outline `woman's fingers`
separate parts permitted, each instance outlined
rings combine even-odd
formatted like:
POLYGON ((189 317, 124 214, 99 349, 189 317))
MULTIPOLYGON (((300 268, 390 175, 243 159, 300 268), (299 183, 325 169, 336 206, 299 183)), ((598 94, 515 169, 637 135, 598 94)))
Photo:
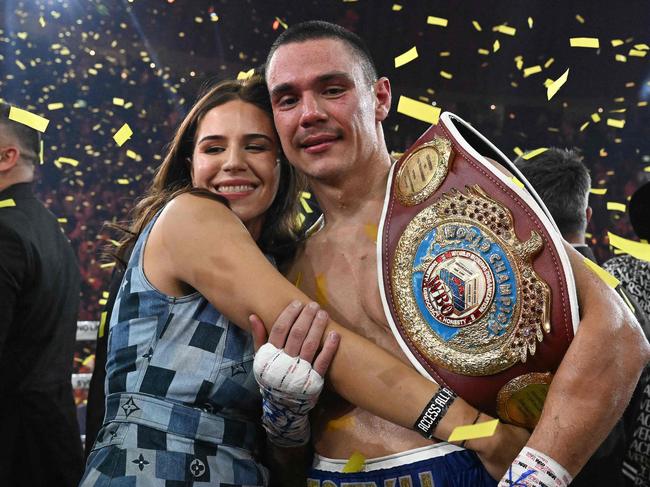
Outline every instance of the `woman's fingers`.
POLYGON ((254 351, 257 352, 262 345, 267 342, 267 335, 266 330, 262 321, 257 315, 253 314, 249 316, 249 320, 251 327, 251 331, 253 338, 254 351))
POLYGON ((316 313, 306 336, 303 340, 299 354, 301 358, 311 363, 312 363, 320 346, 324 332, 329 320, 329 316, 327 312, 323 310, 316 311, 316 313))
POLYGON ((300 355, 303 344, 308 336, 309 331, 320 308, 319 304, 312 302, 304 306, 304 307, 293 324, 284 345, 284 352, 293 357, 300 355))
POLYGON ((281 313, 276 320, 269 333, 268 342, 272 344, 277 348, 280 349, 284 348, 287 337, 294 323, 299 316, 303 308, 303 304, 299 301, 292 301, 281 313))
POLYGON ((312 367, 318 374, 324 377, 327 371, 338 348, 340 341, 340 335, 335 332, 330 332, 327 337, 321 351, 314 361, 312 367))

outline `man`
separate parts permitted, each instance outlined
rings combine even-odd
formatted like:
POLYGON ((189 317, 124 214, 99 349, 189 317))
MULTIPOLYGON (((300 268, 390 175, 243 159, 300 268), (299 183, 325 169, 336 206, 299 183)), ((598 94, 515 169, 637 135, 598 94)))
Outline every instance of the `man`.
POLYGON ((57 220, 33 195, 34 164, 38 157, 40 142, 38 133, 25 125, 9 120, 10 107, 0 103, 0 439, 0 484, 8 486, 77 486, 80 479, 83 465, 81 444, 71 386, 71 378, 78 306, 80 278, 74 253, 57 220))
MULTIPOLYGON (((624 420, 627 437, 627 445, 623 466, 623 472, 628 486, 643 487, 650 487, 650 456, 648 452, 650 438, 647 417, 650 410, 650 367, 646 367, 631 402, 624 415, 624 420)), ((615 276, 621 282, 621 286, 642 309, 650 322, 650 263, 636 258, 630 255, 620 255, 606 261, 602 266, 615 276)), ((642 240, 648 242, 650 238, 650 220, 647 215, 650 208, 650 182, 646 182, 634 192, 628 204, 628 216, 635 233, 642 240)), ((650 331, 650 326, 645 327, 647 337, 650 331)))
MULTIPOLYGON (((547 207, 565 240, 571 244, 581 254, 595 262, 595 257, 591 249, 585 242, 585 233, 592 214, 592 209, 588 205, 589 191, 591 187, 591 178, 589 172, 577 150, 564 150, 557 148, 550 148, 542 153, 529 159, 519 158, 514 163, 533 187, 547 207)), ((622 468, 625 440, 623 422, 619 421, 612 431, 571 484, 576 487, 583 486, 605 485, 609 487, 624 486, 622 468)), ((641 323, 643 316, 636 315, 641 323)))
MULTIPOLYGON (((385 145, 381 122, 387 117, 391 100, 390 82, 385 78, 378 78, 367 50, 356 36, 334 25, 320 22, 311 22, 291 27, 276 40, 267 59, 266 77, 271 96, 275 121, 285 154, 291 162, 307 176, 311 188, 323 211, 325 223, 320 231, 308 239, 298 256, 289 276, 308 294, 320 301, 334 319, 368 338, 406 361, 386 322, 377 286, 375 235, 381 212, 391 160, 385 145)), ((572 256, 584 312, 581 326, 552 384, 540 422, 527 445, 549 456, 572 475, 576 474, 619 417, 650 354, 650 348, 624 305, 613 297, 610 290, 572 256), (615 369, 607 366, 615 361, 621 365, 615 369)), ((357 451, 367 458, 397 455, 390 460, 403 464, 405 451, 412 462, 414 449, 432 444, 412 431, 394 425, 335 399, 325 399, 314 421, 315 449, 322 456, 344 461, 357 451)), ((333 469, 341 462, 322 462, 333 469)))

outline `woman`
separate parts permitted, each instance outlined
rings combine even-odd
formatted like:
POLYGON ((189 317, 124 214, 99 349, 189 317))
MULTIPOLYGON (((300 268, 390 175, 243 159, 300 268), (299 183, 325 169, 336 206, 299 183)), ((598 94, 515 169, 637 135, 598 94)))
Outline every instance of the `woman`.
MULTIPOLYGON (((138 486, 163 485, 267 485, 267 471, 258 461, 257 446, 262 443, 257 433, 260 398, 252 371, 253 352, 249 316, 256 315, 265 323, 273 323, 292 302, 305 303, 310 299, 283 278, 271 262, 275 258, 280 264, 291 256, 296 188, 291 169, 282 159, 265 86, 260 78, 244 82, 224 82, 214 87, 199 100, 181 124, 146 198, 136 208, 132 234, 123 244, 135 243, 110 322, 105 421, 89 459, 82 485, 109 485, 109 480, 128 478, 138 486)), ((331 351, 340 335, 340 350, 328 372, 334 388, 346 399, 403 426, 412 427, 438 387, 383 350, 330 321, 325 348, 331 351)), ((478 412, 458 399, 432 433, 445 439, 456 425, 470 424, 478 412)), ((491 459, 503 471, 520 448, 522 440, 507 448, 492 448, 514 432, 502 427, 495 439, 477 441, 475 446, 500 457, 491 459)), ((326 314, 306 305, 308 322, 328 323, 326 314)))

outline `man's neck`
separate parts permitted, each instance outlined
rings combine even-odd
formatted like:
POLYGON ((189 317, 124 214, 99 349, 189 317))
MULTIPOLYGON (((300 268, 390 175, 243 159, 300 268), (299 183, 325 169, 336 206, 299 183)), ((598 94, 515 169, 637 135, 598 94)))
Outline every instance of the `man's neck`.
POLYGON ((350 173, 343 175, 334 182, 310 180, 309 185, 323 213, 327 226, 350 218, 382 204, 385 196, 387 178, 390 170, 391 161, 387 151, 383 151, 368 164, 356 166, 350 173))

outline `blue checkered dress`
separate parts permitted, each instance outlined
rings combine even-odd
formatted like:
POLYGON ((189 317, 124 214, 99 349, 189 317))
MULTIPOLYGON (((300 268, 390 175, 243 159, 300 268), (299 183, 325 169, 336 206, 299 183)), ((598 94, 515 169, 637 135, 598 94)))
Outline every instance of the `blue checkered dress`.
POLYGON ((177 298, 164 295, 149 283, 143 272, 142 259, 144 246, 157 215, 137 240, 116 300, 110 323, 106 388, 106 417, 88 460, 81 486, 142 487, 217 486, 267 486, 268 472, 256 459, 255 451, 262 441, 258 424, 261 413, 261 400, 253 372, 252 336, 230 322, 199 293, 177 298))

